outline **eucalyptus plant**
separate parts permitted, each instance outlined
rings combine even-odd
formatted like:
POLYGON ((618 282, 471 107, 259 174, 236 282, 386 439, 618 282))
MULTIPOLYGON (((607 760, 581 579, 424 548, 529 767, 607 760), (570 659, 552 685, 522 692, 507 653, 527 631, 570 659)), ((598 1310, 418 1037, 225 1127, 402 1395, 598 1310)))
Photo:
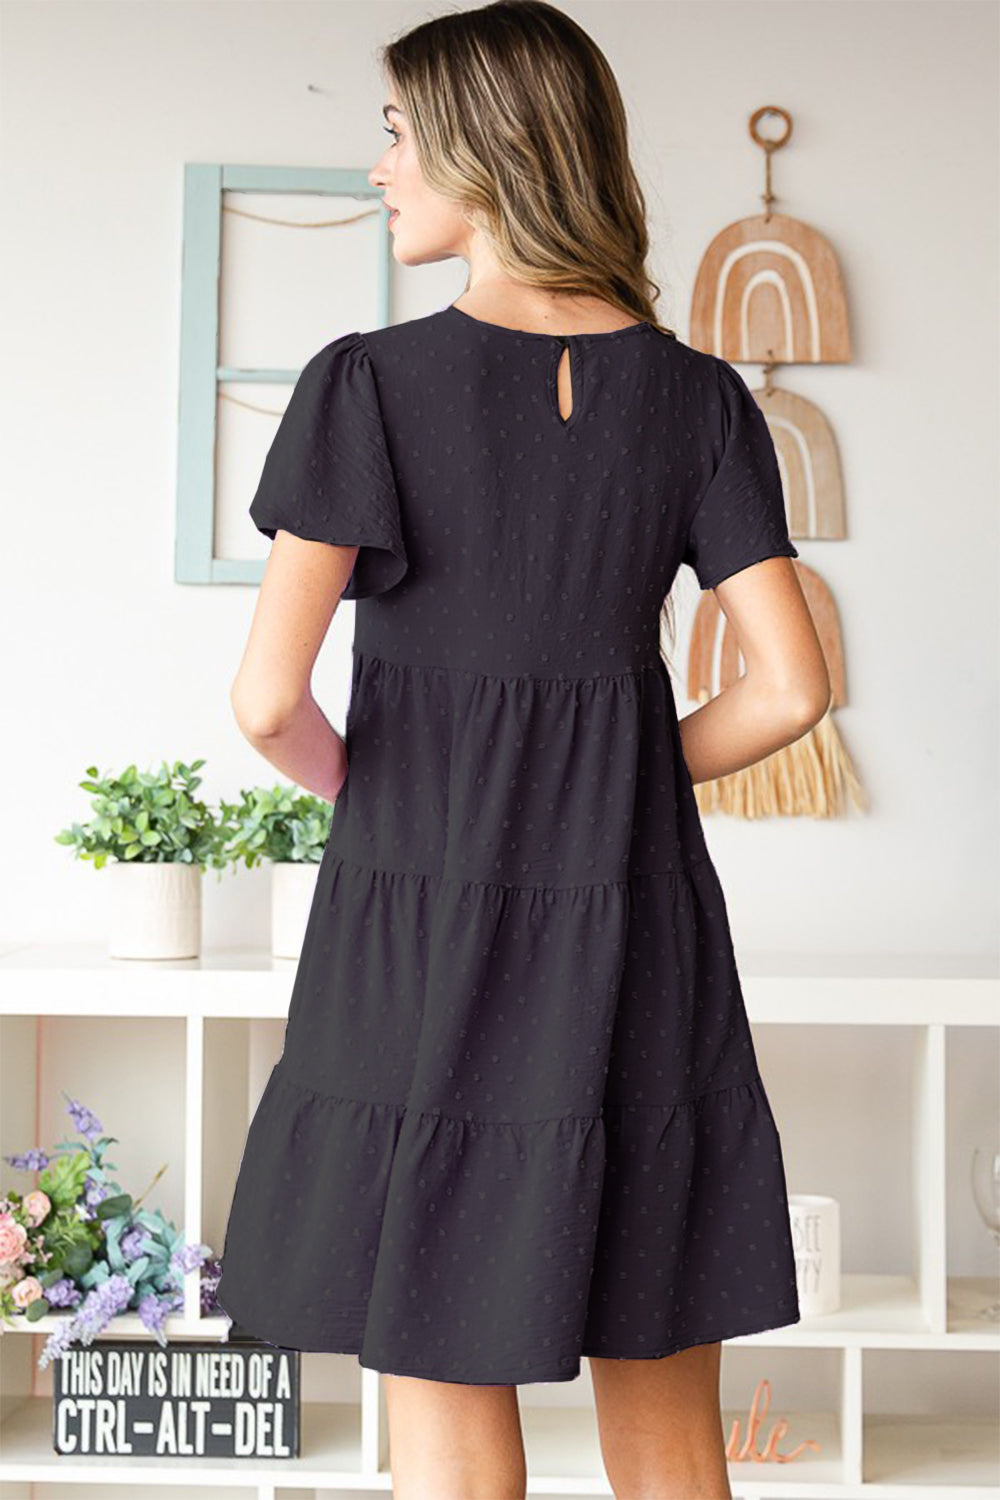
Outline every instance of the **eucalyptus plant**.
POLYGON ((206 761, 199 758, 189 766, 177 760, 171 768, 165 760, 158 771, 140 771, 132 763, 120 775, 100 774, 96 766, 89 767, 79 786, 92 794, 93 817, 85 823, 75 822, 55 835, 56 842, 73 847, 78 858, 91 861, 100 870, 108 860, 144 863, 182 863, 221 870, 230 862, 224 848, 233 831, 226 822, 225 810, 218 820, 206 803, 195 795, 202 779, 196 774, 206 761))
POLYGON ((227 856, 237 865, 242 859, 250 869, 265 859, 276 862, 318 863, 322 858, 332 822, 333 804, 320 797, 288 785, 276 785, 270 788, 256 787, 242 790, 239 803, 221 802, 221 811, 227 827, 233 830, 226 847, 227 856))

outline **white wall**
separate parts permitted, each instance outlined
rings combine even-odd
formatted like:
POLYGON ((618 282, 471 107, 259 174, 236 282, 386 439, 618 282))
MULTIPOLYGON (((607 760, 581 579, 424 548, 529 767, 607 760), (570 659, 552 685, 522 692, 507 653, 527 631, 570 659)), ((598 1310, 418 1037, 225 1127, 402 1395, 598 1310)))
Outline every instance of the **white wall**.
MULTIPOLYGON (((726 223, 759 210, 763 163, 745 128, 753 108, 778 102, 794 115, 793 143, 775 158, 776 207, 827 233, 840 257, 848 290, 855 363, 786 371, 781 381, 819 404, 832 422, 845 472, 849 540, 838 544, 802 541, 800 555, 829 581, 842 616, 849 704, 836 718, 873 801, 869 815, 831 822, 706 820, 740 952, 992 954, 997 926, 997 11, 991 4, 948 3, 627 3, 567 4, 605 49, 624 89, 650 210, 663 317, 686 337, 693 276, 708 241, 726 223)), ((110 3, 10 0, 2 6, 3 393, 6 874, 0 939, 103 936, 103 880, 52 840, 58 829, 90 812, 77 783, 87 767, 205 756, 208 797, 281 778, 241 739, 227 701, 254 603, 252 588, 179 586, 173 579, 182 171, 186 159, 368 167, 384 150, 375 46, 437 8, 405 3, 110 3)), ((249 942, 264 911, 265 876, 245 873, 205 882, 207 944, 249 942)), ((459 295, 465 264, 394 269, 394 321, 420 315, 459 295)), ((315 680, 322 707, 342 729, 354 610, 346 604, 335 621, 315 680)), ((690 576, 678 602, 694 603, 690 576)))

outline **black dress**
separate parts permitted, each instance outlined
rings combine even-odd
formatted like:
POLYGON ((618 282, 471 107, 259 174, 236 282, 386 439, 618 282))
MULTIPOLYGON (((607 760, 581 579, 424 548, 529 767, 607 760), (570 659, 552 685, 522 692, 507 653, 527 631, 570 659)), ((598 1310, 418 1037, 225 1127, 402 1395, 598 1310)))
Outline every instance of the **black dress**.
POLYGON ((643 323, 615 332, 566 336, 508 330, 449 306, 427 317, 333 340, 305 365, 273 442, 250 513, 260 531, 361 547, 344 597, 358 600, 346 738, 350 769, 333 815, 290 1003, 284 1046, 250 1125, 226 1233, 218 1303, 245 1330, 280 1347, 356 1353, 365 1368, 450 1382, 518 1384, 572 1380, 583 1356, 645 1358, 797 1322, 799 1314, 781 1146, 751 1039, 724 902, 683 758, 671 680, 659 650, 659 610, 681 563, 692 564, 704 589, 767 557, 799 555, 788 537, 777 459, 763 414, 733 367, 643 323), (564 344, 571 353, 572 414, 560 416, 556 375, 564 344))

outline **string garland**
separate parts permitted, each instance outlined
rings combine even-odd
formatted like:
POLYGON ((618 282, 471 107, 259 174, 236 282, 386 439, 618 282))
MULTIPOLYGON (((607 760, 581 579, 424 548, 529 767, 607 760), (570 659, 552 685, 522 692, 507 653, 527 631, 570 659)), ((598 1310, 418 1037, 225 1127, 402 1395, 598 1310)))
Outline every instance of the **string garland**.
POLYGON ((315 229, 344 227, 379 214, 381 209, 366 209, 356 214, 340 219, 305 222, 258 214, 224 204, 222 212, 251 219, 263 223, 273 224, 300 229, 315 229))
POLYGON ((284 415, 284 410, 273 409, 254 404, 223 391, 218 391, 219 400, 225 400, 254 412, 279 417, 284 415))
MULTIPOLYGON (((223 204, 222 212, 250 219, 257 222, 308 230, 346 227, 381 213, 381 209, 366 209, 343 218, 306 222, 255 213, 229 205, 223 204)), ((279 417, 284 415, 284 411, 264 407, 237 397, 226 392, 218 391, 218 398, 243 407, 256 413, 279 417)))

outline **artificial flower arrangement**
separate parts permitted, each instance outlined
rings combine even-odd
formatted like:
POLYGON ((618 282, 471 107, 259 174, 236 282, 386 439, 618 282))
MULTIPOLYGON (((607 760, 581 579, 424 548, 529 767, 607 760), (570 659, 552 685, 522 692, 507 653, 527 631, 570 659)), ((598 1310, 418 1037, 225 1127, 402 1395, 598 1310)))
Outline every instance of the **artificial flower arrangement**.
POLYGON ((131 1308, 161 1345, 167 1342, 163 1326, 167 1315, 183 1308, 183 1277, 202 1266, 211 1252, 207 1245, 184 1245, 183 1236, 160 1212, 139 1208, 143 1195, 136 1200, 108 1177, 115 1165, 105 1159, 108 1146, 118 1138, 103 1135, 100 1121, 82 1104, 66 1095, 69 1113, 82 1140, 60 1141, 51 1154, 39 1149, 4 1157, 15 1169, 41 1173, 37 1188, 23 1195, 13 1190, 0 1199, 0 1331, 20 1313, 31 1323, 53 1310, 67 1315, 46 1342, 38 1362, 42 1368, 76 1340, 89 1345, 114 1316, 131 1308))

